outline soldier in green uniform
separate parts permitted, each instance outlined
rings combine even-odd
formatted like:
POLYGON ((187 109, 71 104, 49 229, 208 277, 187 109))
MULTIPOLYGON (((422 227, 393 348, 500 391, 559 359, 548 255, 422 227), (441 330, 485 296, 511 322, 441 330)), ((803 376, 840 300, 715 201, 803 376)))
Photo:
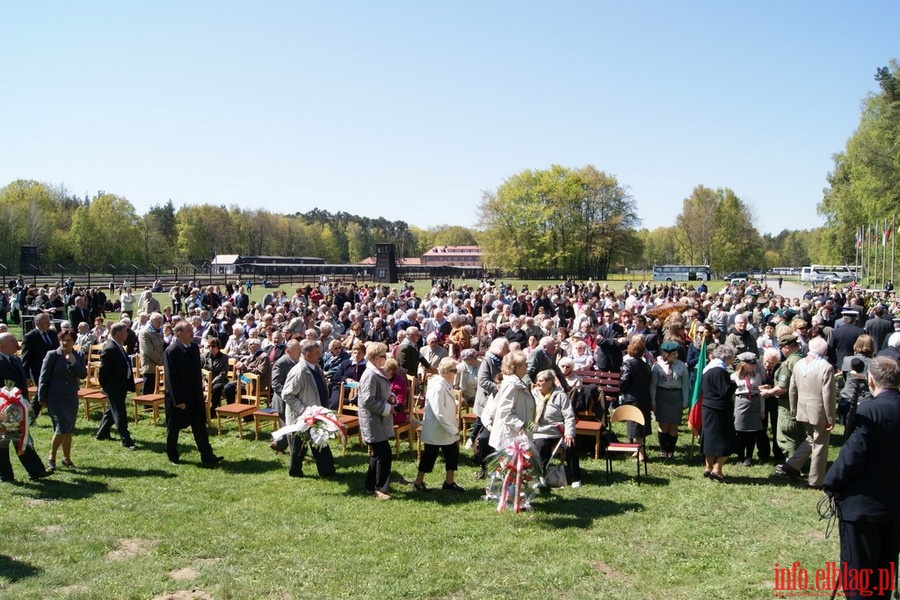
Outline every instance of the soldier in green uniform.
POLYGON ((788 391, 793 370, 796 363, 803 358, 797 340, 797 336, 793 333, 784 333, 778 337, 779 347, 784 359, 774 374, 774 387, 760 391, 764 398, 775 396, 778 400, 777 437, 776 442, 787 458, 793 454, 804 439, 803 433, 790 411, 788 391))

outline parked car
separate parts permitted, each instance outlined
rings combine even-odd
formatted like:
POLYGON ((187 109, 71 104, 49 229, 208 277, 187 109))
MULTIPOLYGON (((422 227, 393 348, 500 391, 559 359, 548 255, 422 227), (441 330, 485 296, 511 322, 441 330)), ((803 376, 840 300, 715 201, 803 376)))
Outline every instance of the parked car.
POLYGON ((814 272, 810 277, 810 282, 814 284, 831 283, 838 283, 842 282, 842 277, 832 272, 814 272))
POLYGON ((750 278, 748 272, 732 272, 725 276, 724 281, 730 281, 734 279, 744 279, 746 280, 750 278))

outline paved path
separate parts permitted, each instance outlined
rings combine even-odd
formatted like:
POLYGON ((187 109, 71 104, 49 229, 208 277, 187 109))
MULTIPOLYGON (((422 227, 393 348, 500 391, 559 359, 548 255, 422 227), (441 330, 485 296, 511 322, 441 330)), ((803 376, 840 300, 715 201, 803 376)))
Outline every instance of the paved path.
MULTIPOLYGON (((796 282, 790 281, 784 281, 780 290, 776 279, 767 279, 767 284, 777 295, 781 295, 788 299, 799 298, 802 300, 809 288, 796 282)), ((718 285, 713 285, 717 282, 710 282, 710 290, 721 291, 725 286, 725 282, 718 282, 718 285)))

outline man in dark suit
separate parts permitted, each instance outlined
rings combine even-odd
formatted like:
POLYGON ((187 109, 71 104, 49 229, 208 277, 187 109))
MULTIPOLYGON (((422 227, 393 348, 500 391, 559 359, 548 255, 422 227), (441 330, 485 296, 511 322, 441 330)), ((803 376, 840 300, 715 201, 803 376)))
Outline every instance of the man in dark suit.
POLYGON ((174 328, 175 339, 166 350, 163 359, 165 384, 166 422, 167 430, 166 451, 171 464, 181 464, 177 444, 180 429, 191 427, 203 464, 214 465, 220 462, 223 458, 215 455, 209 442, 206 421, 199 348, 194 342, 192 325, 186 321, 179 321, 174 328))
POLYGON ((883 349, 887 338, 894 330, 892 321, 884 317, 885 309, 883 305, 879 304, 873 308, 873 316, 866 321, 864 328, 866 333, 872 337, 874 341, 876 351, 883 349))
MULTIPOLYGON (((24 399, 28 401, 27 378, 25 370, 19 358, 15 356, 18 346, 18 341, 12 333, 5 332, 0 335, 0 384, 8 383, 20 390, 24 399)), ((32 480, 41 479, 53 473, 47 470, 33 447, 33 440, 28 440, 18 457, 32 480)), ((16 484, 9 455, 10 437, 3 436, 0 440, 0 481, 16 484)))
POLYGON ((125 402, 127 393, 135 390, 134 377, 130 360, 124 348, 128 327, 122 321, 112 325, 110 329, 110 338, 105 344, 101 352, 98 378, 101 389, 106 393, 108 400, 106 410, 103 415, 96 436, 99 441, 111 439, 110 432, 114 422, 116 426, 122 445, 129 450, 137 450, 128 430, 128 420, 125 402))
POLYGON ((73 331, 78 331, 78 325, 82 322, 86 322, 90 325, 92 325, 91 314, 87 307, 87 301, 85 296, 79 296, 75 298, 75 305, 69 312, 69 321, 73 331))
MULTIPOLYGON (((283 356, 274 362, 272 369, 272 376, 271 389, 272 397, 271 408, 277 410, 279 417, 279 426, 283 427, 285 423, 285 405, 282 396, 282 391, 289 372, 298 363, 300 356, 300 342, 292 340, 286 344, 283 356)), ((286 436, 270 443, 270 447, 278 453, 285 453, 288 447, 288 437, 286 436)))
POLYGON ((538 348, 530 353, 527 360, 527 369, 525 378, 523 380, 526 384, 531 385, 537 382, 537 374, 548 369, 554 371, 558 380, 564 391, 568 393, 570 387, 564 375, 553 358, 557 352, 557 347, 555 338, 549 336, 545 336, 540 340, 538 348))
MULTIPOLYGON (((42 364, 47 353, 59 347, 59 342, 54 332, 50 331, 51 320, 49 315, 45 313, 38 313, 34 320, 34 328, 24 336, 22 346, 22 358, 28 381, 28 385, 37 385, 42 364)), ((33 407, 35 415, 40 414, 40 399, 34 398, 33 407)))
POLYGON ((622 347, 627 344, 627 338, 621 325, 615 322, 612 308, 606 308, 603 312, 603 324, 598 327, 597 334, 597 349, 595 353, 595 364, 597 369, 603 371, 620 372, 623 359, 622 347))
POLYGON ((856 325, 857 311, 849 310, 842 311, 842 324, 833 330, 829 343, 829 358, 834 366, 839 370, 845 370, 843 366, 844 360, 847 356, 852 356, 854 353, 853 347, 859 336, 865 333, 864 329, 856 325))
MULTIPOLYGON (((900 461, 896 460, 900 451, 900 364, 890 358, 878 357, 869 365, 868 382, 873 398, 859 404, 854 430, 842 447, 837 459, 827 473, 823 483, 825 491, 833 497, 838 507, 841 556, 841 563, 847 565, 847 572, 859 573, 868 568, 868 587, 859 577, 842 582, 846 596, 890 597, 890 589, 878 588, 885 582, 879 575, 890 574, 900 551, 900 461)), ((895 582, 891 579, 887 583, 888 588, 895 582)))

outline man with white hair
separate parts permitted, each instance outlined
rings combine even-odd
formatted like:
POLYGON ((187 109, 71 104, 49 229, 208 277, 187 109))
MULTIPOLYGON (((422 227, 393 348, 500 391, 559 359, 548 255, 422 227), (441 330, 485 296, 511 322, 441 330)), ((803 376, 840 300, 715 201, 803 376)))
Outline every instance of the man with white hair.
POLYGON ((526 376, 522 380, 527 384, 534 384, 537 380, 537 374, 545 370, 552 370, 564 391, 568 392, 570 387, 564 375, 554 360, 557 350, 556 339, 550 336, 545 336, 540 339, 538 347, 528 356, 526 376))
POLYGON ((827 465, 827 456, 830 434, 835 421, 836 387, 834 377, 834 369, 828 361, 828 343, 822 337, 815 337, 809 341, 809 354, 795 365, 791 378, 789 392, 791 413, 806 434, 806 438, 780 469, 792 477, 799 477, 803 466, 807 459, 811 459, 808 482, 811 489, 821 489, 827 465))
POLYGON ((890 335, 887 340, 887 345, 885 349, 878 353, 878 356, 886 356, 894 359, 900 362, 900 332, 895 332, 890 335))
POLYGON ((139 348, 141 363, 141 372, 143 380, 142 394, 151 394, 155 392, 157 368, 162 366, 163 353, 165 349, 165 343, 162 330, 164 319, 161 313, 156 312, 149 316, 148 323, 138 332, 139 348))

